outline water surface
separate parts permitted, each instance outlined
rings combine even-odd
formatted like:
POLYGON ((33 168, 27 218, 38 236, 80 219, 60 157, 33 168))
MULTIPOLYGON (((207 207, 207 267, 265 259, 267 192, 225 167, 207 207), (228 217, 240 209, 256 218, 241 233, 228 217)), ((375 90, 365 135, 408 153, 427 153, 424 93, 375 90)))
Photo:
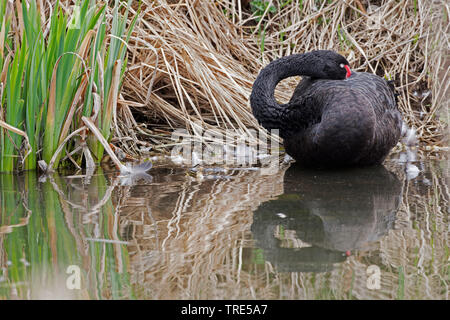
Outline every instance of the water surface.
POLYGON ((278 171, 256 168, 182 168, 165 163, 155 164, 148 176, 131 179, 120 178, 117 173, 100 172, 87 179, 81 176, 39 176, 35 173, 16 175, 0 174, 0 299, 245 299, 448 299, 449 272, 449 252, 448 243, 449 221, 448 160, 427 160, 414 163, 420 171, 415 177, 405 173, 405 165, 392 158, 382 167, 333 171, 311 171, 287 164, 278 171))

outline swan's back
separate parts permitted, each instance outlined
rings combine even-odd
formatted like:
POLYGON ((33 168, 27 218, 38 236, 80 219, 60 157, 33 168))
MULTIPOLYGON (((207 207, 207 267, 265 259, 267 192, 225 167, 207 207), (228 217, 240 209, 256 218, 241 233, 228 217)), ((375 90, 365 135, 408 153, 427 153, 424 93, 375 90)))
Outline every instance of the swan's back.
POLYGON ((373 74, 353 72, 349 78, 344 80, 327 80, 306 78, 300 82, 286 108, 284 123, 288 124, 282 133, 285 143, 286 151, 300 162, 312 165, 368 165, 381 163, 391 148, 395 146, 400 137, 402 122, 401 116, 397 108, 395 96, 387 81, 373 74))

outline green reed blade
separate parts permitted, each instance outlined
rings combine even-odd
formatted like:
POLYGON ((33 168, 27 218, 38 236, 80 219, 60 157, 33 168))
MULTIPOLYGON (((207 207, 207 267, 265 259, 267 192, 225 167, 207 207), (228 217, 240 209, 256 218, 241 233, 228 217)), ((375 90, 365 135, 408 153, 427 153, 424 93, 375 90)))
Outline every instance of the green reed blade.
POLYGON ((25 170, 35 169, 37 162, 37 155, 39 135, 41 126, 38 117, 46 95, 45 93, 48 85, 44 77, 45 73, 45 64, 43 61, 45 50, 45 44, 40 31, 40 20, 37 11, 34 12, 35 17, 29 17, 25 10, 24 15, 25 26, 28 20, 32 20, 36 21, 35 29, 26 28, 27 41, 29 42, 31 48, 28 59, 27 70, 25 74, 24 82, 25 110, 26 114, 25 125, 27 134, 33 151, 27 158, 25 164, 25 170))
MULTIPOLYGON (((126 22, 128 18, 129 8, 131 5, 131 0, 124 4, 125 10, 123 14, 118 13, 121 6, 120 2, 116 0, 114 6, 110 42, 108 48, 98 46, 99 44, 104 45, 105 31, 105 17, 103 14, 102 24, 97 35, 95 48, 96 54, 91 56, 91 62, 96 64, 94 79, 97 88, 99 88, 103 97, 103 107, 100 111, 97 121, 97 125, 104 137, 109 141, 111 133, 111 127, 114 105, 117 98, 117 92, 121 85, 122 80, 126 65, 125 56, 127 50, 126 45, 131 35, 132 30, 137 20, 138 14, 135 15, 126 32, 126 22), (97 54, 100 53, 102 60, 104 64, 103 68, 104 72, 102 79, 99 78, 97 54), (118 81, 113 79, 118 76, 115 72, 115 66, 119 59, 122 63, 119 74, 118 81)), ((99 163, 103 157, 104 149, 103 145, 91 137, 89 143, 91 150, 99 163)), ((85 107, 85 112, 92 110, 92 96, 88 96, 85 107)), ((138 13, 140 12, 140 4, 139 6, 138 13)))
MULTIPOLYGON (((20 51, 16 51, 12 62, 8 70, 6 81, 6 103, 7 107, 4 111, 5 122, 14 127, 21 129, 23 124, 24 116, 24 101, 22 98, 22 82, 25 65, 26 51, 25 45, 20 51)), ((18 154, 17 148, 20 147, 22 140, 21 136, 1 128, 1 148, 0 171, 11 172, 14 170, 14 164, 16 161, 18 154)))

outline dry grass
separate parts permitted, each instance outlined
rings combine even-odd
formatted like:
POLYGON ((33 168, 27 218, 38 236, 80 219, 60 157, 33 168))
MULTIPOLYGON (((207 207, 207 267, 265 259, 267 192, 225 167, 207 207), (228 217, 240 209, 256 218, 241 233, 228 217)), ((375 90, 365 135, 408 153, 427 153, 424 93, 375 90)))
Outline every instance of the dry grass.
MULTIPOLYGON (((346 56, 354 70, 371 72, 394 79, 399 93, 399 105, 407 122, 417 130, 422 145, 435 150, 447 145, 446 135, 448 120, 448 27, 449 5, 444 1, 348 1, 340 0, 330 1, 298 0, 288 1, 270 0, 277 10, 274 14, 267 10, 259 16, 252 14, 248 1, 167 0, 153 1, 144 0, 141 15, 130 42, 130 62, 122 93, 121 125, 114 141, 131 154, 140 154, 150 146, 155 148, 165 142, 172 128, 186 128, 196 136, 200 128, 221 131, 227 129, 247 130, 258 125, 251 113, 248 101, 253 81, 260 69, 273 59, 294 53, 300 53, 316 49, 332 49, 346 56), (290 2, 281 8, 282 2, 290 2)), ((291 79, 278 85, 277 95, 280 100, 288 99, 297 79, 291 79)))

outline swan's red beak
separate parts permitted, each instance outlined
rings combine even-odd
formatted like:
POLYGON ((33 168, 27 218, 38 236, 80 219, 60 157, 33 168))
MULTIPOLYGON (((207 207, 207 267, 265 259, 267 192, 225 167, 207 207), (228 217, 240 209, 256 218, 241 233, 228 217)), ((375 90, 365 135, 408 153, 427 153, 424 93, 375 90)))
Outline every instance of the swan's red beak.
POLYGON ((347 65, 344 66, 347 72, 346 74, 346 78, 349 78, 351 75, 351 71, 349 66, 347 65))
POLYGON ((349 78, 351 75, 351 71, 349 66, 347 65, 344 66, 347 72, 346 74, 346 78, 349 78))

